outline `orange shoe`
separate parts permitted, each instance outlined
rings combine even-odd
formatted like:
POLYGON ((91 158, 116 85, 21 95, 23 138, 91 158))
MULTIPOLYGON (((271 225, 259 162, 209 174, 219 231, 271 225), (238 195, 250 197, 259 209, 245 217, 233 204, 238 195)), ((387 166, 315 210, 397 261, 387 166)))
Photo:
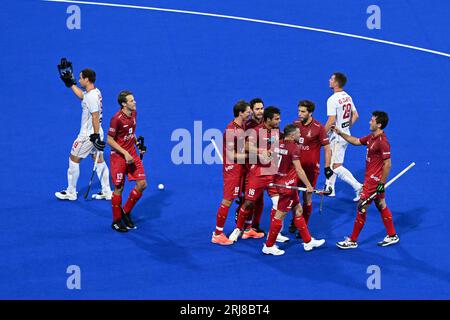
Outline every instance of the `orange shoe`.
POLYGON ((249 228, 251 229, 248 229, 243 232, 242 239, 246 239, 253 238, 257 239, 265 237, 263 232, 258 232, 253 228, 249 228))
POLYGON ((215 233, 213 232, 211 240, 212 243, 222 245, 229 245, 233 244, 233 241, 229 240, 225 234, 215 235, 215 233))

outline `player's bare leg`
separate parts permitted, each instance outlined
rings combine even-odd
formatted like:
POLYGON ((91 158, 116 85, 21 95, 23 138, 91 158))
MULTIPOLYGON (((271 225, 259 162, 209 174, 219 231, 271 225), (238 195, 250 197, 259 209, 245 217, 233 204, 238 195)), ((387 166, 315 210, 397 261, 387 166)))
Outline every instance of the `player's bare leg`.
POLYGON ((254 202, 250 200, 245 200, 243 205, 242 205, 240 210, 239 213, 236 225, 236 227, 229 237, 229 240, 236 242, 243 232, 245 222, 248 218, 249 216, 252 212, 254 206, 254 202))
POLYGON ((294 224, 298 230, 299 234, 303 241, 303 247, 305 251, 310 251, 321 246, 325 243, 325 239, 315 239, 310 235, 302 208, 303 207, 299 204, 293 208, 294 213, 294 224))
MULTIPOLYGON (((350 185, 354 190, 356 195, 353 201, 357 202, 359 200, 363 185, 356 180, 350 171, 343 166, 342 163, 334 163, 332 166, 333 171, 337 177, 338 177, 342 180, 350 185)), ((334 187, 333 190, 334 192, 334 187)))
POLYGON ((393 222, 392 214, 386 204, 385 199, 375 199, 375 204, 380 213, 387 232, 386 236, 383 240, 378 243, 379 246, 388 246, 399 242, 400 239, 396 233, 393 222))
MULTIPOLYGON (((112 196, 112 192, 110 186, 109 175, 109 170, 107 165, 104 159, 103 153, 101 153, 98 159, 97 165, 96 169, 97 175, 101 183, 102 190, 101 191, 97 193, 92 195, 93 200, 94 199, 100 200, 102 199, 111 200, 112 196)), ((92 157, 95 162, 95 154, 93 154, 92 157)))
POLYGON ((120 232, 127 232, 128 230, 127 228, 122 221, 122 194, 124 187, 123 183, 120 185, 116 185, 114 191, 112 195, 111 203, 112 207, 113 219, 112 228, 117 231, 120 232))
POLYGON ((77 199, 77 190, 76 192, 77 182, 79 177, 80 171, 79 165, 82 159, 71 154, 69 158, 69 167, 67 173, 68 187, 64 190, 55 193, 55 195, 58 199, 65 200, 69 200, 73 201, 77 199))
POLYGON ((128 229, 136 229, 136 227, 131 218, 131 212, 137 202, 142 196, 143 192, 146 188, 147 187, 147 183, 145 179, 143 180, 136 180, 136 184, 135 188, 131 191, 127 200, 122 210, 122 219, 124 223, 128 229))
POLYGON ((223 229, 227 218, 228 212, 232 203, 232 200, 230 200, 222 199, 222 201, 217 213, 216 224, 216 228, 212 235, 211 242, 216 244, 223 245, 229 245, 233 244, 233 241, 229 240, 227 236, 223 233, 223 229))

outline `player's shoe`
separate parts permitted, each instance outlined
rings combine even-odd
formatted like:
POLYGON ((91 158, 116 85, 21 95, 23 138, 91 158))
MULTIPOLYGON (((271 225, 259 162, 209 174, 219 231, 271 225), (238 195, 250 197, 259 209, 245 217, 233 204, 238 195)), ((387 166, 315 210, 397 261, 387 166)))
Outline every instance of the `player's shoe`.
POLYGON ((257 239, 265 237, 263 232, 258 232, 253 228, 249 228, 243 232, 242 239, 246 239, 253 238, 257 239))
POLYGON ((318 240, 311 237, 311 241, 307 243, 303 243, 303 247, 305 251, 310 251, 321 246, 325 243, 325 241, 324 239, 320 239, 318 240))
POLYGON ((105 199, 106 200, 111 200, 112 196, 112 192, 103 192, 101 191, 97 193, 92 195, 92 199, 99 200, 105 199))
POLYGON ((274 255, 279 256, 277 255, 282 255, 286 252, 285 251, 280 249, 275 245, 271 246, 272 247, 267 247, 265 243, 262 250, 262 252, 265 254, 270 255, 274 255))
POLYGON ((378 242, 378 246, 386 247, 387 246, 392 245, 399 242, 400 239, 399 239, 398 235, 391 236, 387 235, 382 242, 378 242))
POLYGON ((323 194, 329 197, 335 197, 335 191, 334 187, 330 186, 326 186, 326 190, 328 191, 331 190, 331 192, 329 193, 325 193, 323 194))
POLYGON ((264 235, 266 234, 264 230, 259 227, 259 223, 258 225, 252 225, 252 227, 255 231, 259 233, 263 233, 264 235))
POLYGON ((66 190, 62 190, 64 191, 56 192, 55 191, 55 196, 59 199, 64 200, 68 200, 72 201, 77 200, 77 194, 76 192, 70 193, 66 190))
POLYGON ((113 222, 111 227, 116 231, 121 232, 128 232, 128 230, 126 226, 125 226, 121 220, 117 221, 115 221, 113 222))
POLYGON ((287 237, 281 234, 281 232, 277 235, 276 242, 278 242, 283 243, 288 241, 291 240, 287 237))
POLYGON ((226 235, 222 233, 219 235, 217 235, 213 232, 211 240, 212 243, 222 245, 232 245, 234 242, 228 239, 226 235))
POLYGON ((235 242, 236 242, 241 235, 242 235, 242 231, 238 228, 235 228, 233 232, 230 234, 229 239, 230 241, 235 242))
POLYGON ((354 202, 358 202, 360 199, 360 195, 362 191, 363 186, 364 185, 360 184, 360 188, 356 191, 356 195, 354 199, 353 200, 354 202))
POLYGON ((126 214, 122 208, 122 220, 127 229, 135 229, 137 228, 135 224, 133 222, 131 218, 131 217, 130 213, 126 214))
POLYGON ((356 241, 352 241, 349 237, 346 237, 344 241, 337 242, 336 245, 341 249, 353 249, 358 247, 358 243, 356 241))

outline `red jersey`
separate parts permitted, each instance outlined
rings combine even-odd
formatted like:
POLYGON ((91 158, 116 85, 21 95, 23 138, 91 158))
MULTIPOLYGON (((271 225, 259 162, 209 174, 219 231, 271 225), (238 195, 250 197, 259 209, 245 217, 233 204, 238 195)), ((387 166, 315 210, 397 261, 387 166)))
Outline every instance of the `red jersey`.
MULTIPOLYGON (((137 156, 137 152, 135 147, 136 141, 135 133, 136 125, 136 111, 132 112, 131 116, 127 116, 121 109, 113 116, 110 122, 110 127, 108 131, 108 136, 112 137, 115 141, 133 157, 137 156)), ((116 153, 113 147, 111 153, 116 153)))
POLYGON ((311 165, 317 166, 320 161, 320 149, 321 147, 329 144, 329 140, 325 130, 325 127, 316 120, 314 118, 308 125, 304 125, 301 121, 298 120, 293 123, 300 129, 301 136, 299 140, 302 152, 302 165, 306 166, 311 165))
POLYGON ((294 166, 293 161, 300 160, 301 154, 301 148, 295 141, 287 140, 286 141, 282 140, 280 143, 279 148, 275 148, 275 152, 277 153, 278 165, 279 165, 277 174, 275 177, 275 183, 279 184, 292 185, 297 185, 298 180, 298 176, 294 166))
POLYGON ((390 158, 390 145, 388 141, 385 133, 384 132, 381 134, 376 136, 372 134, 359 139, 360 143, 367 146, 366 163, 365 182, 370 180, 367 179, 372 179, 378 182, 381 180, 382 173, 383 169, 383 161, 390 158))
POLYGON ((245 153, 245 127, 238 125, 233 119, 227 126, 224 132, 223 137, 223 157, 224 161, 223 166, 223 174, 241 175, 243 168, 243 164, 239 164, 237 160, 227 158, 227 152, 241 153, 245 153))
MULTIPOLYGON (((279 128, 271 129, 267 128, 264 123, 263 123, 253 128, 254 132, 249 135, 249 142, 253 143, 259 150, 258 154, 260 154, 262 150, 273 151, 273 147, 276 147, 279 142, 279 128)), ((252 163, 251 170, 256 170, 255 174, 259 176, 262 175, 273 175, 277 173, 277 169, 274 156, 272 161, 262 162, 260 157, 258 155, 256 164, 252 163)), ((254 159, 250 159, 250 161, 254 161, 254 159)))
POLYGON ((246 130, 255 128, 259 125, 263 123, 262 122, 258 122, 256 119, 252 118, 251 119, 246 121, 245 126, 246 130))

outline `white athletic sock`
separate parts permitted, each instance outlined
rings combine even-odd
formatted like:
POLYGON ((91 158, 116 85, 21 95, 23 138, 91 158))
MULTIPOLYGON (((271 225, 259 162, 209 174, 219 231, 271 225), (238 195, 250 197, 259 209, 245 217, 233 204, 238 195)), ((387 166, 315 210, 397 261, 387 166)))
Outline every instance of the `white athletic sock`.
POLYGON ((334 169, 335 174, 341 179, 352 186, 352 187, 355 191, 355 192, 359 190, 361 186, 361 184, 357 181, 349 170, 342 166, 337 167, 339 168, 334 169))
POLYGON ((67 191, 68 193, 72 193, 76 192, 77 181, 79 177, 80 170, 79 169, 79 163, 77 163, 73 162, 69 157, 69 167, 67 172, 68 184, 67 191))
POLYGON ((97 174, 97 175, 101 183, 103 193, 110 193, 111 191, 109 177, 109 170, 105 162, 104 161, 102 162, 97 164, 96 170, 97 174))
POLYGON ((325 181, 326 186, 330 186, 334 189, 335 184, 337 175, 334 173, 330 178, 326 180, 326 183, 325 181))

